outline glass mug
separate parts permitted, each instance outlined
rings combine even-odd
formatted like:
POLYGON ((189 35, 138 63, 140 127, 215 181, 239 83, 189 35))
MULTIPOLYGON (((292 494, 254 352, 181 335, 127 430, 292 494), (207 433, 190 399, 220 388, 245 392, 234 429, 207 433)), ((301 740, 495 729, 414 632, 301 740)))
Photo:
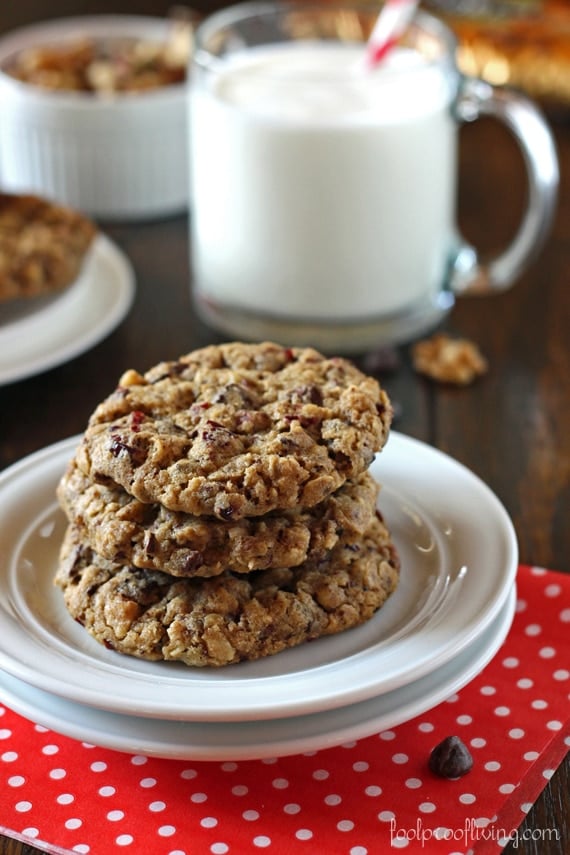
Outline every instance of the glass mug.
POLYGON ((235 337, 313 346, 328 351, 360 352, 380 345, 405 342, 436 326, 451 308, 458 294, 496 292, 508 288, 538 251, 549 231, 557 194, 558 167, 553 138, 538 109, 523 96, 459 74, 455 64, 455 38, 439 19, 418 12, 406 35, 381 66, 369 71, 364 64, 364 44, 376 19, 378 7, 260 3, 240 5, 215 13, 197 30, 190 91, 191 235, 194 303, 201 318, 213 328, 235 337), (484 266, 457 230, 456 219, 458 125, 486 113, 497 117, 511 129, 525 157, 530 197, 517 234, 508 248, 484 266))

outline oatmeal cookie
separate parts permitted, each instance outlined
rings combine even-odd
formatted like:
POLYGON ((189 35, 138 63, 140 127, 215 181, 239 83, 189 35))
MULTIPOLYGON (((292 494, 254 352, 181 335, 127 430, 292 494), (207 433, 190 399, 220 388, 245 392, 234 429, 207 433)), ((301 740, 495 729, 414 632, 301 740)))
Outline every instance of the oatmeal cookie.
POLYGON ((67 610, 97 641, 118 652, 150 660, 180 661, 191 666, 221 666, 271 655, 309 640, 342 631, 360 624, 371 618, 397 586, 399 575, 398 559, 388 531, 380 518, 375 518, 360 544, 346 543, 341 539, 326 559, 307 562, 297 568, 260 571, 245 575, 236 575, 229 572, 207 579, 176 579, 159 571, 143 570, 106 561, 82 543, 75 529, 70 526, 63 545, 56 582, 62 589, 67 610))
POLYGON ((366 470, 387 439, 392 415, 389 399, 376 380, 363 374, 345 358, 326 358, 313 349, 286 348, 270 343, 252 344, 233 343, 206 347, 173 361, 161 363, 143 375, 132 370, 123 375, 116 390, 93 412, 76 456, 77 464, 94 481, 107 476, 144 503, 159 502, 169 509, 199 515, 213 515, 226 521, 299 507, 312 507, 366 470))
POLYGON ((158 570, 180 577, 215 576, 228 569, 239 574, 267 568, 298 566, 309 557, 323 556, 334 547, 340 536, 358 538, 367 529, 375 513, 378 486, 370 474, 365 472, 357 481, 349 481, 336 493, 311 509, 293 509, 280 515, 246 518, 233 522, 168 510, 158 503, 142 503, 109 479, 92 482, 72 461, 58 486, 58 499, 69 521, 79 530, 82 539, 107 560, 132 563, 135 567, 158 570))
POLYGON ((15 299, 36 297, 54 293, 68 286, 77 278, 86 255, 97 233, 96 225, 81 213, 35 196, 0 193, 0 303, 15 299))

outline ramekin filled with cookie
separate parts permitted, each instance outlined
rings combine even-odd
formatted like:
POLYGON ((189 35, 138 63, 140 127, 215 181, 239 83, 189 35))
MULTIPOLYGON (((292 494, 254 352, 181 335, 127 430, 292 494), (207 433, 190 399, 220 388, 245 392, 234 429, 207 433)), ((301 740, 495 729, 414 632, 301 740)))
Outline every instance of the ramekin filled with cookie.
POLYGON ((184 211, 188 206, 186 87, 187 62, 191 51, 192 25, 188 19, 172 20, 140 16, 98 16, 57 19, 13 31, 0 39, 0 100, 3 106, 0 127, 0 179, 5 192, 33 192, 62 202, 97 217, 112 219, 138 219, 164 216, 184 211))

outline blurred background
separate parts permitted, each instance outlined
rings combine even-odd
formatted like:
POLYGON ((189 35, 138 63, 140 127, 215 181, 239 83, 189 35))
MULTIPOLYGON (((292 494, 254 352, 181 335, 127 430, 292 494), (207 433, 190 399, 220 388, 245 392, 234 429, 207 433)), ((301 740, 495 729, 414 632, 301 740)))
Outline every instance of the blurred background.
MULTIPOLYGON (((509 84, 520 88, 541 102, 547 111, 562 118, 570 104, 570 2, 566 0, 421 0, 424 7, 446 19, 459 37, 459 65, 465 73, 480 76, 495 84, 509 84)), ((163 0, 62 0, 57 5, 57 16, 100 13, 131 13, 167 16, 177 5, 163 0)), ((48 0, 19 0, 16 7, 9 11, 11 25, 17 18, 19 26, 54 17, 53 4, 48 0)), ((204 15, 230 4, 221 0, 195 0, 190 4, 183 4, 204 15)), ((3 3, 0 12, 0 32, 8 29, 8 14, 3 3)), ((374 6, 374 0, 362 0, 374 6)))

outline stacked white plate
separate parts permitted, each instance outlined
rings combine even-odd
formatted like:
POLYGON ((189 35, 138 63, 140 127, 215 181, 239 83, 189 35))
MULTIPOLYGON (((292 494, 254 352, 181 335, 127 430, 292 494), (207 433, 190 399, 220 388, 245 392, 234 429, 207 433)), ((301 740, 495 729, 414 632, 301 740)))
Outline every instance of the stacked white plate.
POLYGON ((393 431, 387 446, 370 469, 382 486, 378 504, 396 542, 402 566, 400 587, 384 607, 364 626, 263 659, 219 669, 193 669, 179 664, 147 662, 115 653, 98 644, 69 616, 53 580, 65 520, 55 501, 55 487, 80 438, 73 437, 30 456, 0 474, 0 700, 22 715, 76 739, 132 753, 184 759, 221 760, 272 757, 325 748, 380 732, 426 711, 464 686, 492 659, 508 633, 514 613, 517 548, 513 527, 503 506, 487 486, 462 465, 422 443, 393 431))
POLYGON ((77 279, 66 289, 52 296, 0 303, 0 386, 43 372, 75 357, 93 347, 109 334, 124 319, 131 307, 135 293, 135 275, 128 258, 108 237, 101 233, 96 238, 77 279))

